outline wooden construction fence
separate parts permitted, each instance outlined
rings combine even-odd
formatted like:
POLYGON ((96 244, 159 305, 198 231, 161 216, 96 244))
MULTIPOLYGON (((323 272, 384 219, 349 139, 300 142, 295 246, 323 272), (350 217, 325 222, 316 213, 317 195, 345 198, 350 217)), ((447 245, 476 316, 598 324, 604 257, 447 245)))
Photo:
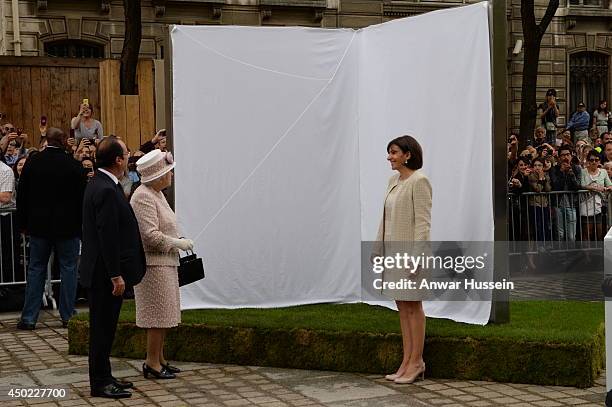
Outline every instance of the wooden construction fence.
POLYGON ((29 135, 29 141, 32 146, 38 146, 40 139, 39 127, 41 116, 47 116, 48 127, 57 127, 69 134, 70 128, 70 121, 78 112, 82 99, 87 98, 94 109, 94 117, 102 122, 105 135, 113 134, 125 140, 129 148, 134 152, 144 142, 151 139, 155 131, 154 68, 152 60, 139 60, 137 80, 139 95, 119 95, 119 60, 1 56, 0 61, 0 112, 6 116, 0 123, 9 122, 29 135))
POLYGON ((137 150, 142 143, 151 139, 155 132, 154 69, 152 60, 139 60, 137 73, 138 95, 121 95, 119 78, 120 72, 120 60, 106 60, 100 63, 100 94, 102 110, 102 118, 105 134, 113 134, 125 140, 129 148, 133 151, 137 150))
POLYGON ((94 117, 100 119, 99 78, 99 60, 85 59, 1 56, 0 61, 0 111, 7 116, 1 123, 8 121, 28 134, 30 144, 37 147, 40 139, 40 132, 39 128, 41 116, 47 117, 49 127, 57 127, 69 133, 71 118, 78 113, 79 105, 83 98, 88 98, 94 109, 94 117))

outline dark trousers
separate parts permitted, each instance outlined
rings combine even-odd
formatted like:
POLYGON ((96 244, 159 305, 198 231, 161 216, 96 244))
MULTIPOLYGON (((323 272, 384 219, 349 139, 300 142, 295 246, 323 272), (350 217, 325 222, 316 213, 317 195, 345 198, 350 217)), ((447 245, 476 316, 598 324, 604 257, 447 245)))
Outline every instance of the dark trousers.
POLYGON ((0 216, 0 257, 1 277, 0 282, 13 282, 25 280, 25 274, 22 265, 20 268, 20 246, 21 240, 14 221, 14 213, 0 216))
POLYGON ((89 322, 90 326, 89 339, 89 373, 91 389, 100 388, 112 383, 111 365, 109 360, 112 346, 114 339, 119 315, 123 300, 122 296, 113 296, 112 291, 113 287, 110 279, 103 278, 103 280, 96 278, 89 291, 89 322))
POLYGON ((551 241, 550 226, 550 208, 548 207, 530 206, 531 214, 531 218, 534 222, 534 236, 536 241, 551 241))

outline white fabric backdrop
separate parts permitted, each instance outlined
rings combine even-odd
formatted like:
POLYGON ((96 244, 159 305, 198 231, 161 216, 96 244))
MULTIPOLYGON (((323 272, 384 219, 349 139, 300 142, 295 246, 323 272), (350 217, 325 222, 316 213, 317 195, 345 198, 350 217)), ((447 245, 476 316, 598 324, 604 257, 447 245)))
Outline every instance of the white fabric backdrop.
MULTIPOLYGON (((360 296, 360 241, 373 239, 381 212, 384 189, 390 174, 385 149, 388 140, 408 132, 418 138, 425 151, 425 172, 432 181, 434 193, 432 239, 457 240, 493 240, 491 176, 491 112, 487 5, 483 3, 386 23, 359 31, 294 28, 218 26, 177 26, 172 30, 174 147, 176 159, 176 207, 182 234, 196 239, 196 250, 206 261, 207 279, 182 289, 182 308, 274 307, 309 303, 358 301, 360 296)), ((466 303, 432 303, 426 307, 428 315, 475 323, 487 323, 490 305, 486 302, 466 303)))
MULTIPOLYGON (((362 240, 372 240, 376 234, 382 211, 383 201, 388 179, 393 173, 385 160, 387 142, 400 135, 409 134, 418 139, 424 150, 424 172, 432 182, 433 196, 431 240, 436 241, 493 241, 491 113, 490 63, 487 2, 471 6, 434 12, 366 28, 361 31, 360 52, 360 142, 360 180, 362 215, 362 240)), ((437 301, 424 303, 427 316, 445 317, 464 322, 487 323, 490 312, 490 302, 448 302, 437 301)))

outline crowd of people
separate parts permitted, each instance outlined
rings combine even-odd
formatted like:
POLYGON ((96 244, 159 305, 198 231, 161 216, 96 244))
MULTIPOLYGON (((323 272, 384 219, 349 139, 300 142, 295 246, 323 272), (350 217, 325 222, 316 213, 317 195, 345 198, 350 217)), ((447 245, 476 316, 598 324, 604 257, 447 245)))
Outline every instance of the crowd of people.
POLYGON ((85 98, 77 115, 70 121, 70 132, 47 126, 46 117, 41 120, 40 137, 34 148, 29 137, 8 121, 2 125, 0 177, 0 226, 2 233, 2 282, 26 281, 24 302, 17 329, 34 331, 38 320, 49 263, 53 252, 60 279, 59 314, 65 328, 75 313, 75 303, 78 283, 87 291, 90 314, 89 372, 92 396, 112 398, 130 397, 133 383, 113 378, 109 358, 122 300, 126 290, 133 290, 136 306, 136 324, 147 331, 146 361, 143 365, 144 378, 173 379, 180 370, 167 362, 163 352, 166 329, 179 325, 181 319, 178 275, 179 251, 193 250, 193 241, 179 237, 175 215, 163 194, 172 183, 174 159, 166 149, 166 132, 161 130, 135 152, 129 151, 125 142, 115 135, 104 135, 103 124, 93 118, 93 108, 85 98), (16 254, 27 249, 27 274, 16 278, 14 270, 25 266, 16 254))
MULTIPOLYGON (((20 123, 14 123, 4 115, 0 115, 2 119, 0 123, 0 222, 1 256, 0 283, 7 283, 25 280, 25 252, 29 258, 30 239, 24 240, 16 223, 15 211, 17 206, 19 185, 24 167, 32 157, 48 148, 48 132, 49 126, 46 116, 41 117, 38 135, 28 135, 19 127, 20 123)), ((104 137, 103 124, 93 117, 94 107, 84 98, 76 114, 66 126, 67 142, 61 148, 78 163, 87 179, 91 179, 97 171, 97 151, 99 143, 104 137)), ((139 150, 131 153, 127 170, 119 181, 128 200, 140 183, 140 177, 136 169, 136 161, 146 153, 155 149, 166 151, 166 130, 160 130, 151 139, 140 146, 139 150)), ((4 290, 0 294, 9 297, 12 293, 4 290)), ((58 268, 56 264, 54 278, 58 277, 58 268)), ((6 300, 7 304, 15 302, 6 300)))
MULTIPOLYGON (((0 125, 0 193, 11 192, 11 198, 5 201, 0 194, 0 211, 15 208, 17 189, 22 170, 28 158, 46 148, 48 144, 46 134, 48 126, 47 120, 45 116, 41 117, 40 135, 31 137, 23 132, 18 126, 9 121, 0 125), (11 169, 12 177, 9 173, 7 169, 11 169)), ((71 119, 66 149, 82 166, 88 177, 95 175, 97 146, 104 137, 103 124, 93 117, 94 108, 84 99, 76 116, 71 119)), ((139 184, 139 178, 135 164, 140 157, 154 149, 166 150, 166 136, 165 131, 161 130, 135 152, 131 152, 128 169, 124 177, 120 181, 128 198, 139 184)))
POLYGON ((518 135, 511 133, 508 142, 508 174, 510 239, 520 241, 589 241, 602 240, 610 223, 608 217, 608 201, 612 187, 612 113, 608 110, 607 101, 602 100, 590 115, 584 103, 578 103, 576 112, 572 114, 565 127, 557 128, 558 109, 555 89, 549 89, 546 94, 546 101, 539 106, 539 122, 532 139, 527 141, 525 148, 519 151, 518 135))

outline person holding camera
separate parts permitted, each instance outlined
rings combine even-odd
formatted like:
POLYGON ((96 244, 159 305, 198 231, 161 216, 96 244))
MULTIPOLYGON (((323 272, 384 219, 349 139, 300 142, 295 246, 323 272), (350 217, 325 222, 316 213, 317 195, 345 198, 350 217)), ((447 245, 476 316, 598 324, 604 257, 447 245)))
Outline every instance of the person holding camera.
POLYGON ((556 90, 551 88, 546 92, 546 101, 539 106, 541 112, 540 117, 542 126, 546 132, 546 140, 551 145, 555 143, 557 125, 556 125, 559 114, 559 110, 556 101, 556 97, 557 95, 556 90))
POLYGON ((0 139, 0 148, 3 153, 7 152, 9 148, 9 144, 13 144, 17 151, 17 155, 21 156, 26 154, 26 150, 25 146, 28 138, 28 135, 24 133, 22 129, 15 129, 11 124, 10 127, 5 127, 7 131, 6 135, 0 139))
POLYGON ((537 153, 537 157, 544 158, 548 157, 552 157, 554 152, 554 148, 549 144, 548 143, 544 143, 542 144, 536 148, 537 153))
POLYGON ((530 218, 534 220, 535 238, 536 241, 541 241, 552 240, 547 237, 550 226, 550 212, 548 198, 546 192, 551 192, 551 187, 549 175, 544 171, 545 161, 543 157, 537 157, 533 162, 533 171, 528 175, 529 187, 529 191, 539 194, 529 197, 529 210, 531 214, 530 218))
POLYGON ((14 125, 12 123, 8 122, 6 123, 0 127, 0 136, 4 137, 10 133, 15 131, 14 125))
POLYGON ((528 191, 529 186, 528 181, 528 176, 530 172, 531 159, 529 153, 523 152, 515 162, 509 172, 508 192, 513 195, 509 195, 510 202, 509 209, 511 211, 509 217, 511 220, 510 240, 516 241, 521 240, 526 240, 526 221, 527 207, 525 199, 521 199, 521 194, 528 191))
POLYGON ((159 149, 162 151, 166 151, 167 141, 167 134, 166 129, 160 129, 150 141, 148 141, 141 145, 139 150, 144 154, 146 154, 151 151, 155 149, 159 149))
POLYGON ((76 117, 72 118, 71 123, 71 129, 73 129, 77 145, 79 144, 81 139, 84 138, 91 140, 101 140, 104 136, 102 125, 99 121, 93 118, 93 106, 90 104, 88 99, 83 99, 83 102, 80 106, 80 110, 76 117))

